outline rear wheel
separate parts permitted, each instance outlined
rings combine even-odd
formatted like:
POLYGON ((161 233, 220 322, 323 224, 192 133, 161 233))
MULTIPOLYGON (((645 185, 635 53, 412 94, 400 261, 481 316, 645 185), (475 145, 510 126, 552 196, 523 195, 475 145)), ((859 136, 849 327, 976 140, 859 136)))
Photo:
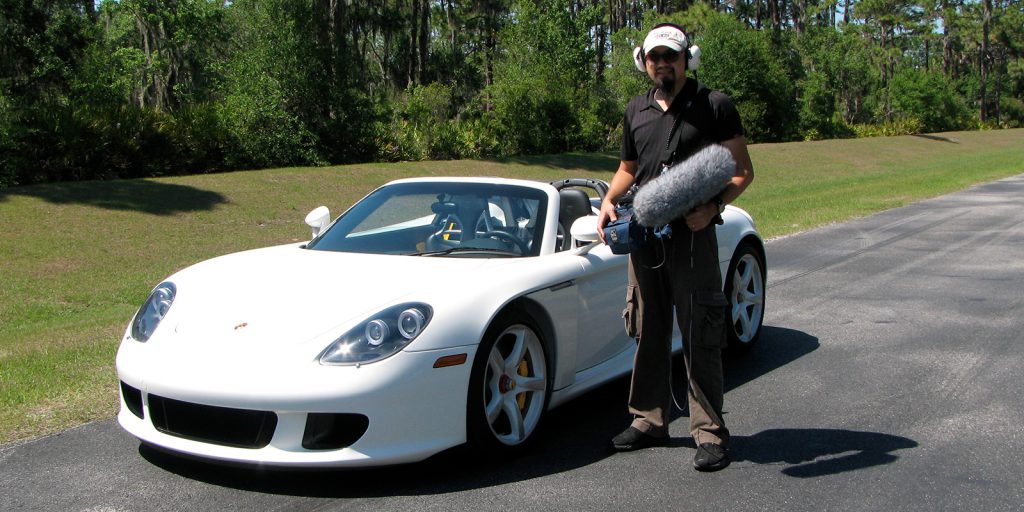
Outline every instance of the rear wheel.
POLYGON ((501 314, 487 332, 476 355, 470 381, 467 410, 467 425, 470 442, 489 452, 512 452, 528 443, 533 437, 545 413, 549 396, 549 382, 548 361, 538 331, 527 316, 520 314, 501 314))
POLYGON ((765 302, 765 275, 763 261, 759 253, 751 243, 740 243, 734 254, 727 274, 725 288, 730 308, 730 327, 728 331, 728 350, 735 353, 745 352, 751 348, 759 338, 763 321, 765 302))

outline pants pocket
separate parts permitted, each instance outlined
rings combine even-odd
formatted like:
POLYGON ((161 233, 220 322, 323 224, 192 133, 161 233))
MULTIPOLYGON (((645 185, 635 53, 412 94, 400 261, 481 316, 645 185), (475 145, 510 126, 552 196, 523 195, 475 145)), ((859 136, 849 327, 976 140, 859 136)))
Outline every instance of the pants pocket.
POLYGON ((636 285, 627 285, 626 306, 622 313, 626 334, 632 338, 637 339, 640 337, 641 327, 641 317, 640 308, 641 308, 639 287, 636 285))
POLYGON ((714 348, 724 348, 726 344, 726 312, 728 305, 728 301, 724 293, 720 290, 697 290, 694 295, 693 312, 693 342, 695 346, 714 348))

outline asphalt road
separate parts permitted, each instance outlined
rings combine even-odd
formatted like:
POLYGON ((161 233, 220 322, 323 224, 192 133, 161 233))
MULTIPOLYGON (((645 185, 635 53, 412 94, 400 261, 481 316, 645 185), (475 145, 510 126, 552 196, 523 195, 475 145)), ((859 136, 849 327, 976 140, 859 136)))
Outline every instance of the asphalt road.
POLYGON ((733 464, 721 473, 701 474, 691 468, 693 445, 687 436, 687 419, 679 413, 671 426, 672 445, 623 454, 608 453, 606 440, 629 423, 624 404, 629 385, 623 378, 552 412, 537 448, 518 459, 498 464, 475 463, 450 453, 420 464, 366 471, 279 472, 219 467, 175 458, 142 447, 110 419, 44 438, 0 447, 0 510, 118 511, 181 510, 671 510, 1022 510, 1024 506, 1024 307, 1024 174, 904 208, 770 242, 768 307, 762 341, 746 358, 727 363, 726 420, 733 433, 733 464))

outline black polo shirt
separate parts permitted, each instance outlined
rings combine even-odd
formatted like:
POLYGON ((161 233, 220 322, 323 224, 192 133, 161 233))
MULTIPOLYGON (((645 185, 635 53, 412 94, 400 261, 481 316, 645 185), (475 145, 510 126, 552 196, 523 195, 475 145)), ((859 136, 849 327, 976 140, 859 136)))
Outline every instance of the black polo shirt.
POLYGON ((624 161, 638 161, 638 168, 635 178, 636 185, 641 186, 658 175, 664 161, 670 164, 679 162, 708 145, 723 142, 744 134, 740 117, 731 98, 723 93, 709 90, 694 79, 688 78, 679 96, 674 99, 668 111, 663 111, 654 98, 656 89, 652 88, 645 94, 632 98, 625 109, 623 129, 623 140, 620 157, 624 161), (669 138, 670 133, 679 140, 674 155, 667 150, 671 146, 669 138))

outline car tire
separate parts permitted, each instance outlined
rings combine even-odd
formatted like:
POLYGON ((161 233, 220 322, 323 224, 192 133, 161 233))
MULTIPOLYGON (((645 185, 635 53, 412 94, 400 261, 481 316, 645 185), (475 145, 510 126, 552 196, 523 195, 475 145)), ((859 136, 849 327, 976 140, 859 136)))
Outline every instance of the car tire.
POLYGON ((735 251, 729 266, 724 287, 729 304, 729 325, 727 331, 727 351, 736 354, 745 353, 753 347, 760 337, 764 317, 766 290, 766 274, 763 256, 751 242, 742 242, 735 251))
POLYGON ((522 449, 534 439, 546 411, 550 395, 550 359, 546 353, 538 329, 529 317, 520 312, 501 313, 487 331, 475 356, 469 385, 467 411, 467 435, 471 446, 488 455, 507 455, 522 449))

